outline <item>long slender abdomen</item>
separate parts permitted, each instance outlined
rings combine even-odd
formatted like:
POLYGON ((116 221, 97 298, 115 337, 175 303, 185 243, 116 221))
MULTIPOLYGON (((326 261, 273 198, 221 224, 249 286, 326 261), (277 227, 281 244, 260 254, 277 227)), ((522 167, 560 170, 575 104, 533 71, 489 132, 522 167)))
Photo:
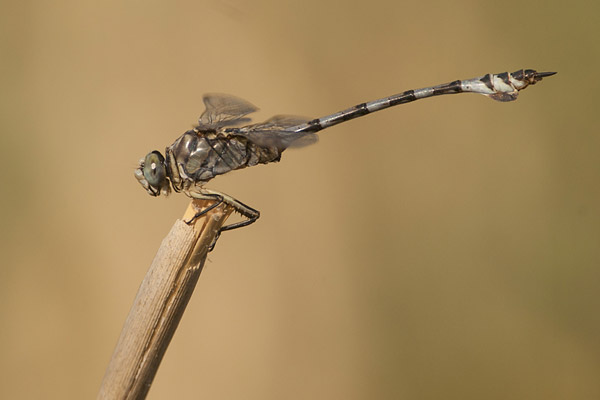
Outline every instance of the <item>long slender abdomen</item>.
POLYGON ((504 102, 516 100, 519 91, 542 80, 542 78, 554 75, 554 72, 540 72, 529 70, 519 70, 512 73, 489 74, 476 78, 464 80, 457 80, 444 84, 418 89, 409 90, 395 95, 365 103, 360 104, 342 111, 320 118, 311 120, 307 123, 289 129, 294 132, 317 132, 337 124, 394 106, 434 96, 472 92, 485 95, 495 100, 504 102))

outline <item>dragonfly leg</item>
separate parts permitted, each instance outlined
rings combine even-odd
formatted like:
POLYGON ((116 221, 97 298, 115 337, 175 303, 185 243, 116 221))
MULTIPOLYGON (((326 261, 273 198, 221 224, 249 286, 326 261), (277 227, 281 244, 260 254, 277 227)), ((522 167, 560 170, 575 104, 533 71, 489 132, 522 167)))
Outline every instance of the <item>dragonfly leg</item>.
POLYGON ((203 210, 195 214, 190 221, 185 221, 189 225, 197 218, 203 215, 223 203, 224 203, 230 206, 237 212, 247 219, 242 221, 227 225, 220 229, 208 251, 212 251, 215 245, 217 240, 222 232, 239 228, 250 225, 256 221, 260 216, 260 212, 253 208, 228 195, 218 192, 203 188, 195 188, 195 190, 188 193, 193 199, 214 200, 215 203, 203 210))
POLYGON ((188 221, 183 221, 187 224, 190 225, 198 218, 207 213, 218 206, 222 203, 223 203, 223 199, 222 196, 219 196, 215 194, 216 195, 206 195, 201 197, 197 196, 193 196, 194 199, 205 200, 215 200, 215 202, 208 207, 198 212, 188 221))

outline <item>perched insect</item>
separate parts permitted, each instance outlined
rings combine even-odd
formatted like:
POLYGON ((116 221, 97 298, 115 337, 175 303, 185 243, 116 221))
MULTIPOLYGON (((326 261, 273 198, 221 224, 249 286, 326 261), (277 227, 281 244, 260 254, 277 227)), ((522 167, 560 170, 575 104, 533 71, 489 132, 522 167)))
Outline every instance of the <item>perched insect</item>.
POLYGON ((427 88, 411 90, 399 94, 358 105, 340 112, 317 119, 313 119, 284 115, 279 115, 257 124, 243 125, 251 120, 245 116, 258 110, 254 105, 242 99, 230 95, 218 94, 208 94, 203 97, 206 108, 199 120, 198 126, 186 132, 165 150, 165 157, 158 151, 151 151, 140 163, 134 175, 151 196, 170 195, 171 187, 177 192, 182 192, 194 199, 215 200, 212 205, 194 216, 193 220, 222 203, 230 205, 247 220, 224 226, 220 232, 249 225, 259 218, 260 212, 228 195, 205 188, 205 184, 216 176, 234 170, 256 165, 279 161, 284 150, 290 147, 299 147, 314 143, 318 140, 316 132, 329 127, 379 110, 433 96, 469 92, 483 94, 495 100, 504 102, 516 100, 519 91, 542 80, 556 72, 539 72, 527 69, 511 73, 489 74, 479 78, 452 82, 427 88))

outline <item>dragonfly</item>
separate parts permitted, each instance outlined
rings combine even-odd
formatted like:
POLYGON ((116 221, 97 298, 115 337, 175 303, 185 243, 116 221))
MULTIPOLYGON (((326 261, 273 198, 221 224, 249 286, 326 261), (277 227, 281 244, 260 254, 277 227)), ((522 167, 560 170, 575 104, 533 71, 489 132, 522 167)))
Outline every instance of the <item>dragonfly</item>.
POLYGON ((173 144, 166 148, 164 156, 156 150, 149 153, 140 161, 134 176, 151 196, 169 195, 172 191, 181 192, 193 199, 214 200, 212 204, 198 213, 187 223, 191 224, 194 220, 223 203, 231 207, 245 219, 228 225, 221 228, 219 233, 250 225, 260 217, 260 212, 229 195, 206 188, 205 184, 215 177, 236 170, 257 165, 280 161, 282 152, 288 148, 305 146, 318 142, 317 132, 330 127, 380 110, 434 96, 463 93, 479 93, 499 102, 507 102, 516 100, 520 91, 557 72, 540 72, 530 69, 522 69, 511 73, 487 74, 481 77, 464 80, 457 80, 447 83, 419 89, 414 89, 376 100, 360 104, 336 113, 315 119, 286 115, 277 115, 261 123, 251 124, 248 115, 259 110, 252 103, 234 96, 225 94, 206 94, 203 98, 205 110, 200 117, 197 126, 181 135, 173 144))

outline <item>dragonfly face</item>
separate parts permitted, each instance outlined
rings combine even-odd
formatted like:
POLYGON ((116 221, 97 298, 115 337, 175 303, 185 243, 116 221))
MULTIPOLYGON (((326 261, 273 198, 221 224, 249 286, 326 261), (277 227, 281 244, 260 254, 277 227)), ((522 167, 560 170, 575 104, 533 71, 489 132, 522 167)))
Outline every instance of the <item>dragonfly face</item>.
POLYGON ((135 171, 135 175, 139 182, 147 191, 151 196, 159 196, 162 192, 166 197, 170 192, 170 183, 167 174, 167 169, 165 164, 165 160, 161 153, 157 151, 151 151, 144 159, 140 160, 140 165, 135 171))

